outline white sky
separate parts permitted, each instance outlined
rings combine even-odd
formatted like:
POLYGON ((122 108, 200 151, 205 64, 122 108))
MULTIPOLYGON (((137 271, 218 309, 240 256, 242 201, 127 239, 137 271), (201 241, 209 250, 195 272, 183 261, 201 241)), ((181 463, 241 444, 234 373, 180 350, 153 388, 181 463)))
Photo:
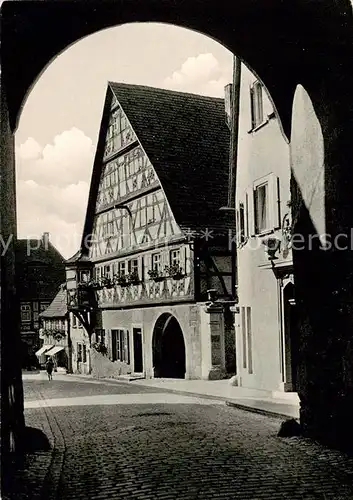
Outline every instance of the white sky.
POLYGON ((86 208, 89 185, 107 82, 113 81, 148 85, 220 97, 224 97, 224 88, 232 79, 232 54, 218 43, 198 33, 174 26, 151 23, 142 24, 134 23, 102 31, 77 42, 54 60, 44 72, 32 89, 24 105, 16 135, 18 236, 36 238, 48 230, 52 242, 68 259, 79 247, 86 208))

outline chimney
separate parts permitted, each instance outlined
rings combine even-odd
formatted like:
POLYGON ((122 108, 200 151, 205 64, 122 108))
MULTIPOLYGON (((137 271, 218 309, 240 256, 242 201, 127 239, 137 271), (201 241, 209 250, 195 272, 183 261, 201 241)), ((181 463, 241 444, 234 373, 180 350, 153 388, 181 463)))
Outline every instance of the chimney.
POLYGON ((42 242, 45 249, 48 249, 49 241, 49 232, 44 232, 42 236, 42 242))
POLYGON ((233 84, 231 83, 224 87, 225 95, 225 120, 227 125, 229 129, 231 129, 232 109, 232 96, 233 84))

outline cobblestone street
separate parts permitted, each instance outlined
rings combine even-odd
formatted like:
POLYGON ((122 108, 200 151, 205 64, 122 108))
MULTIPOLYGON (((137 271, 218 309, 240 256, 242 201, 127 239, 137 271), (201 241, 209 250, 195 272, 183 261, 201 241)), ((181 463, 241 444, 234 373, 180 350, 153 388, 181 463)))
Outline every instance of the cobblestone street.
POLYGON ((5 498, 18 499, 207 499, 283 499, 338 500, 353 499, 353 459, 302 438, 277 438, 280 420, 228 407, 221 401, 173 394, 122 382, 97 381, 64 377, 49 382, 39 375, 24 381, 26 425, 42 430, 47 436, 53 449, 31 454, 13 482, 13 493, 5 498))

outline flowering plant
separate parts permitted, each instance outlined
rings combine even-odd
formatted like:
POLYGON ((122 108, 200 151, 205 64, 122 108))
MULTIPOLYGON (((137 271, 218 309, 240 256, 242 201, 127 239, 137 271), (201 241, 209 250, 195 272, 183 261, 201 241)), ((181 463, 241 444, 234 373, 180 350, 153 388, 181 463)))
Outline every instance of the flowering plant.
POLYGON ((181 279, 183 276, 183 271, 179 264, 172 264, 174 265, 166 266, 165 265, 165 270, 168 276, 169 276, 175 279, 181 279))
POLYGON ((129 273, 127 276, 127 281, 131 284, 136 284, 140 282, 138 274, 135 270, 134 272, 129 273))
POLYGON ((126 286, 129 284, 128 281, 128 276, 124 274, 118 274, 114 276, 114 282, 119 285, 122 286, 126 286))
POLYGON ((157 269, 152 269, 148 271, 148 273, 149 277, 155 281, 160 281, 164 279, 164 276, 161 275, 159 270, 157 269))

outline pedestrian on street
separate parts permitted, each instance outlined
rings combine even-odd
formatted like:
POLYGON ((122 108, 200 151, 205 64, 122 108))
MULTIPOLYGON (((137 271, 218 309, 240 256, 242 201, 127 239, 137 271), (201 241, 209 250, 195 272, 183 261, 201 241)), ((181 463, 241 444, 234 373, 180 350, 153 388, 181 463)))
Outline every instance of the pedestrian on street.
POLYGON ((54 366, 53 360, 50 358, 49 358, 46 364, 46 370, 48 375, 48 379, 49 381, 52 380, 52 374, 54 366))

